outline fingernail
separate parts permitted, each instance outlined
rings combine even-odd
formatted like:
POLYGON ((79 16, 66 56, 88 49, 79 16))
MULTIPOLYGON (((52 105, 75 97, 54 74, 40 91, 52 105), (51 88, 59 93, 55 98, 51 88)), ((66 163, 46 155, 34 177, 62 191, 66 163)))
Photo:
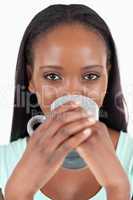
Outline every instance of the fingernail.
POLYGON ((83 131, 84 135, 89 136, 91 135, 91 129, 88 128, 83 131))
POLYGON ((92 112, 88 111, 87 110, 87 114, 90 116, 94 115, 93 114, 92 112))
POLYGON ((79 102, 75 101, 76 102, 72 102, 72 106, 75 107, 77 107, 81 104, 79 102))
POLYGON ((97 121, 93 118, 88 118, 88 121, 91 123, 95 123, 97 121))

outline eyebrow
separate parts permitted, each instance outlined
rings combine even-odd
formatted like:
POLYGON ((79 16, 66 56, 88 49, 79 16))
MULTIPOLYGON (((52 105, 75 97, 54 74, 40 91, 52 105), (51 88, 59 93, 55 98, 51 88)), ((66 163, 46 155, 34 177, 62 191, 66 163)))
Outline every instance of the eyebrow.
MULTIPOLYGON (((61 66, 53 65, 46 65, 44 66, 40 66, 40 69, 46 68, 50 69, 48 68, 52 69, 50 68, 56 69, 63 70, 65 69, 61 66)), ((103 68, 103 66, 101 65, 89 65, 82 67, 81 70, 89 69, 98 68, 103 68)))

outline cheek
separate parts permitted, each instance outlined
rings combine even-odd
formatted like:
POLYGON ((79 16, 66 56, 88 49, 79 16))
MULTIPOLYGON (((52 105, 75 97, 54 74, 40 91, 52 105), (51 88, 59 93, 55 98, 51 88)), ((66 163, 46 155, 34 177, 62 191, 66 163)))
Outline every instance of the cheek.
POLYGON ((96 82, 96 83, 89 86, 88 89, 87 96, 91 98, 96 102, 99 107, 101 107, 101 106, 103 103, 104 98, 106 93, 107 87, 107 78, 106 76, 104 77, 100 80, 96 82))
POLYGON ((53 101, 58 97, 58 93, 57 88, 49 85, 43 84, 39 84, 36 89, 37 92, 36 93, 38 101, 39 104, 42 110, 45 114, 50 111, 50 106, 53 101))

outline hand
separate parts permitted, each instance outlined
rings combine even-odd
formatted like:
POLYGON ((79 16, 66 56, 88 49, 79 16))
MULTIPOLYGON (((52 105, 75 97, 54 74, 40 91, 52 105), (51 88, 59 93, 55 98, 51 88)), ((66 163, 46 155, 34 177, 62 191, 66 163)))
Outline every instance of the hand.
POLYGON ((91 123, 85 118, 88 118, 88 114, 80 111, 78 107, 74 107, 69 102, 60 106, 52 111, 43 124, 42 124, 35 130, 33 134, 29 140, 25 151, 21 159, 16 166, 7 183, 5 189, 6 199, 17 199, 19 196, 31 199, 37 190, 41 189, 55 174, 62 164, 66 155, 80 144, 87 139, 88 135, 83 133, 83 129, 87 128, 91 123))
POLYGON ((108 129, 105 124, 99 121, 93 121, 95 122, 89 126, 91 135, 82 143, 76 148, 77 151, 85 161, 97 180, 101 186, 110 187, 115 186, 122 185, 126 183, 129 184, 128 178, 118 158, 117 157, 112 141, 109 134, 108 129))

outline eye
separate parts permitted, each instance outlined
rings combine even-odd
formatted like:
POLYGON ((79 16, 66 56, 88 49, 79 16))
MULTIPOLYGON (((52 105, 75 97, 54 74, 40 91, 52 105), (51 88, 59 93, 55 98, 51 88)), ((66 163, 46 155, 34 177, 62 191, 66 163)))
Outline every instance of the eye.
POLYGON ((101 76, 99 75, 94 73, 90 73, 88 74, 87 74, 83 77, 89 77, 87 79, 85 78, 87 80, 96 80, 101 76))
POLYGON ((56 78, 59 77, 57 74, 53 73, 48 73, 50 74, 45 74, 42 76, 46 79, 51 80, 55 80, 55 81, 60 79, 56 78), (49 78, 48 79, 48 77, 49 77, 49 78))

